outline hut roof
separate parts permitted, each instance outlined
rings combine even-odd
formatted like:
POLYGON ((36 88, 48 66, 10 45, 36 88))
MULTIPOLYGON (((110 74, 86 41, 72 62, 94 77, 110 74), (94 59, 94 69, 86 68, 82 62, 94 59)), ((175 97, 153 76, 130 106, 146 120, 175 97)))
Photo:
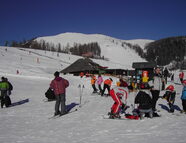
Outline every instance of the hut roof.
POLYGON ((156 63, 152 62, 136 62, 134 63, 133 63, 132 67, 136 69, 141 69, 152 68, 156 67, 156 63))
POLYGON ((61 71, 63 73, 71 73, 85 71, 92 71, 100 69, 98 68, 101 67, 100 65, 87 58, 82 58, 80 59, 79 59, 66 68, 61 71))

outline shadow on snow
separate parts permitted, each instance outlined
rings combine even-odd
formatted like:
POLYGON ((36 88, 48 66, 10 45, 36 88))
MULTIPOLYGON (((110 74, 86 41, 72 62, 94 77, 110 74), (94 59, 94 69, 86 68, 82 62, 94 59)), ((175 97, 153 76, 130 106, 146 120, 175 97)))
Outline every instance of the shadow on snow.
POLYGON ((68 112, 72 110, 75 106, 79 105, 79 104, 72 102, 74 103, 72 103, 68 105, 66 105, 66 109, 68 112))
POLYGON ((21 100, 13 103, 8 107, 11 107, 24 104, 29 102, 29 101, 28 97, 27 99, 21 100))
MULTIPOLYGON (((161 108, 167 111, 168 113, 169 111, 169 107, 165 105, 161 104, 158 105, 162 107, 161 108)), ((175 110, 180 111, 181 111, 180 107, 177 105, 173 105, 175 110)))

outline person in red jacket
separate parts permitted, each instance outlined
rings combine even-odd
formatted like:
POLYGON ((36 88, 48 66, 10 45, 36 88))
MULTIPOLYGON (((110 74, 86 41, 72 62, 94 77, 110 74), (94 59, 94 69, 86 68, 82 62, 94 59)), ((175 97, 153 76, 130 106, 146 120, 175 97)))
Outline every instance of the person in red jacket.
POLYGON ((182 72, 184 71, 180 72, 179 76, 180 80, 181 84, 184 78, 184 72, 182 72))
POLYGON ((55 96, 56 98, 55 111, 54 115, 56 116, 57 115, 63 115, 67 113, 66 108, 65 102, 66 100, 66 89, 69 85, 69 84, 68 80, 65 79, 59 76, 60 73, 57 70, 54 74, 55 78, 51 81, 50 86, 50 88, 54 90, 55 96), (61 112, 59 109, 60 103, 61 105, 61 112))

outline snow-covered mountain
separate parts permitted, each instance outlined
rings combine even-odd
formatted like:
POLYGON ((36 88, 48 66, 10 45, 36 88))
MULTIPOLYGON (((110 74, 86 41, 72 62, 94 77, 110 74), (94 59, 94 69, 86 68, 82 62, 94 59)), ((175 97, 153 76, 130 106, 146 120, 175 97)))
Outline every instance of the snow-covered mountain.
POLYGON ((105 56, 104 57, 109 59, 110 62, 115 63, 118 65, 120 64, 121 65, 117 67, 115 66, 111 68, 131 68, 132 64, 132 63, 137 61, 139 62, 146 61, 140 57, 135 51, 125 44, 125 43, 129 43, 133 45, 139 45, 143 50, 144 48, 144 46, 150 42, 154 41, 152 40, 145 40, 141 39, 135 40, 124 40, 118 39, 103 35, 99 34, 92 34, 72 33, 64 33, 62 34, 56 35, 54 36, 40 37, 36 39, 34 39, 38 42, 42 42, 44 41, 48 43, 51 43, 57 46, 60 43, 62 47, 66 47, 67 45, 70 47, 74 46, 74 44, 86 44, 94 42, 97 42, 99 45, 101 49, 101 56, 105 56))

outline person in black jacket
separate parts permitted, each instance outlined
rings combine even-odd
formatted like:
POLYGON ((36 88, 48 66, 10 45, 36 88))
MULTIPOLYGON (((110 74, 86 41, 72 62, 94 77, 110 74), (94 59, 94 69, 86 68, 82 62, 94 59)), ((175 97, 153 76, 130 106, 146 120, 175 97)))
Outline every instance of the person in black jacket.
POLYGON ((135 98, 135 104, 138 104, 139 113, 140 115, 140 119, 143 119, 146 113, 147 115, 148 113, 147 117, 148 115, 151 119, 153 117, 152 102, 152 97, 151 93, 149 89, 150 89, 150 85, 149 87, 148 83, 144 84, 143 83, 140 85, 140 89, 135 98))
POLYGON ((167 84, 167 79, 169 76, 169 72, 167 68, 168 67, 166 67, 163 72, 163 75, 165 79, 165 83, 167 84))

